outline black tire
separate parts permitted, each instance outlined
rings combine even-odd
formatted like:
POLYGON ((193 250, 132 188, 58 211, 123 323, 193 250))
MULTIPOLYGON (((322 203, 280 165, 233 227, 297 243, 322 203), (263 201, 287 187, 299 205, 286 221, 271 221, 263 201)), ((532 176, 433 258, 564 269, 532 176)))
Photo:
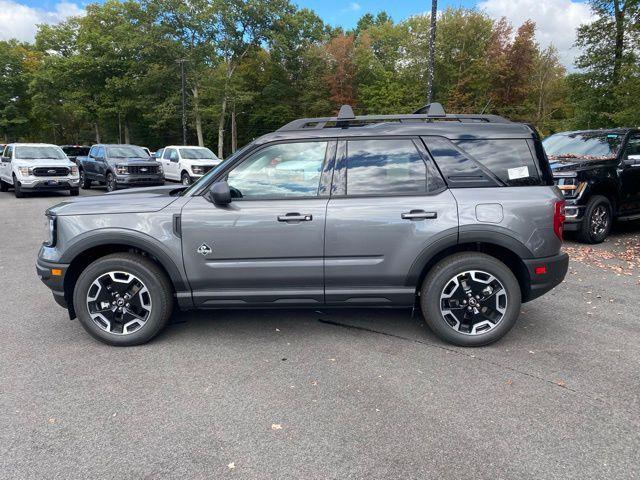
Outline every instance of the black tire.
POLYGON ((117 190, 118 188, 117 182, 115 177, 112 172, 108 172, 106 176, 106 183, 105 181, 107 192, 112 192, 117 190))
POLYGON ((577 238, 581 243, 594 244, 602 243, 609 235, 613 222, 613 208, 611 202, 607 197, 600 195, 595 195, 588 200, 586 205, 582 223, 577 233, 577 238))
POLYGON ((169 320, 173 309, 173 295, 170 281, 160 267, 147 258, 137 254, 127 253, 115 253, 98 259, 91 264, 82 272, 77 281, 74 292, 73 299, 74 306, 78 319, 87 332, 95 338, 106 344, 117 346, 131 346, 143 344, 151 340, 162 330, 169 320), (151 303, 151 310, 145 323, 132 333, 124 334, 117 334, 109 332, 99 327, 91 318, 87 304, 87 296, 94 281, 101 276, 112 271, 125 272, 139 278, 147 288, 151 303))
POLYGON ((79 188, 77 187, 73 188, 72 187, 69 191, 70 196, 78 196, 80 192, 79 188))
POLYGON ((16 198, 24 198, 25 194, 22 190, 20 182, 17 179, 14 174, 13 178, 14 186, 14 193, 16 198))
POLYGON ((80 169, 80 187, 83 189, 90 189, 92 184, 92 181, 86 177, 86 175, 83 169, 80 169))
POLYGON ((473 252, 455 254, 444 259, 434 266, 423 281, 420 294, 420 301, 421 309, 427 324, 434 333, 443 341, 460 346, 471 347, 487 345, 498 340, 511 330, 519 316, 521 303, 521 291, 518 281, 510 269, 504 264, 495 258, 485 254, 473 252), (479 270, 491 275, 501 283, 506 294, 506 307, 501 319, 489 330, 475 334, 465 333, 454 328, 447 320, 441 309, 443 291, 455 276, 471 270, 479 270))
POLYGON ((192 182, 192 180, 190 176, 187 172, 183 172, 181 176, 181 184, 184 185, 190 185, 192 182))
POLYGON ((9 188, 10 185, 2 180, 0 180, 0 192, 7 192, 9 188))

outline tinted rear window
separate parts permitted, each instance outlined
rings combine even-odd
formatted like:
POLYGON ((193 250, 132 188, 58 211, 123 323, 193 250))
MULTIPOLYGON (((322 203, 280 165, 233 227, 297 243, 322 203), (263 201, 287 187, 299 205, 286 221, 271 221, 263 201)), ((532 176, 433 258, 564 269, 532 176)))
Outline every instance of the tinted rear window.
POLYGON ((509 186, 534 186, 543 184, 528 144, 525 139, 488 139, 486 140, 460 140, 454 142, 460 149, 489 170, 505 184, 509 186))

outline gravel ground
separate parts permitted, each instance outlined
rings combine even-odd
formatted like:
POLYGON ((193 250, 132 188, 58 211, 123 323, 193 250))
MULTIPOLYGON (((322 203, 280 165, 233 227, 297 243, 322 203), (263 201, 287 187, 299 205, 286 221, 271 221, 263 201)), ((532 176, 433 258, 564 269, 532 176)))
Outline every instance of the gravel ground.
POLYGON ((526 305, 514 330, 499 343, 481 349, 462 349, 442 344, 408 311, 381 310, 309 311, 294 310, 181 313, 156 341, 141 347, 117 349, 96 342, 55 303, 35 274, 34 262, 44 229, 43 210, 64 197, 52 195, 16 200, 11 193, 0 193, 0 478, 144 478, 387 479, 640 478, 640 259, 640 224, 618 227, 608 242, 595 248, 566 243, 573 260, 566 281, 554 291, 526 305))

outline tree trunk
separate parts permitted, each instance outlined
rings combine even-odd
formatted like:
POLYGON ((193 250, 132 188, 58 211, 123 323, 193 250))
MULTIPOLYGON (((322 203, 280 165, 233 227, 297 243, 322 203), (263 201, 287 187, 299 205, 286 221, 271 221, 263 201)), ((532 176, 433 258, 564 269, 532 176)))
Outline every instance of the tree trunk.
POLYGON ((195 84, 192 90, 194 101, 194 107, 195 119, 197 135, 198 145, 203 148, 204 142, 203 133, 201 113, 199 109, 199 95, 198 86, 195 84))
POLYGON ((101 139, 100 135, 99 126, 98 122, 94 122, 95 138, 95 140, 97 144, 101 143, 101 139))
POLYGON ((620 9, 620 0, 614 0, 615 18, 615 39, 614 62, 612 77, 613 86, 617 86, 620 79, 620 72, 622 65, 622 61, 624 46, 624 23, 625 11, 620 9))
POLYGON ((125 144, 129 144, 131 143, 130 138, 130 132, 129 121, 127 117, 125 115, 124 128, 124 142, 125 144))
POLYGON ((218 133, 218 158, 223 159, 224 149, 224 131, 226 112, 227 103, 226 92, 223 98, 221 108, 221 112, 219 120, 218 133))
POLYGON ((232 134, 231 143, 231 153, 235 153, 237 149, 237 130, 236 115, 235 104, 234 104, 231 115, 231 136, 232 134))

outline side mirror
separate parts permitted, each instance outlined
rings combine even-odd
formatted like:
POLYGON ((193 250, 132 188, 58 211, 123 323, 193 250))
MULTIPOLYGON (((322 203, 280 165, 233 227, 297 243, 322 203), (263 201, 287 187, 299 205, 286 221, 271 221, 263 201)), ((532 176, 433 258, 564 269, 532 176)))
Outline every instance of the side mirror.
POLYGON ((208 192, 208 198, 216 205, 228 205, 231 201, 231 192, 228 183, 225 181, 221 181, 213 184, 210 188, 208 192))

